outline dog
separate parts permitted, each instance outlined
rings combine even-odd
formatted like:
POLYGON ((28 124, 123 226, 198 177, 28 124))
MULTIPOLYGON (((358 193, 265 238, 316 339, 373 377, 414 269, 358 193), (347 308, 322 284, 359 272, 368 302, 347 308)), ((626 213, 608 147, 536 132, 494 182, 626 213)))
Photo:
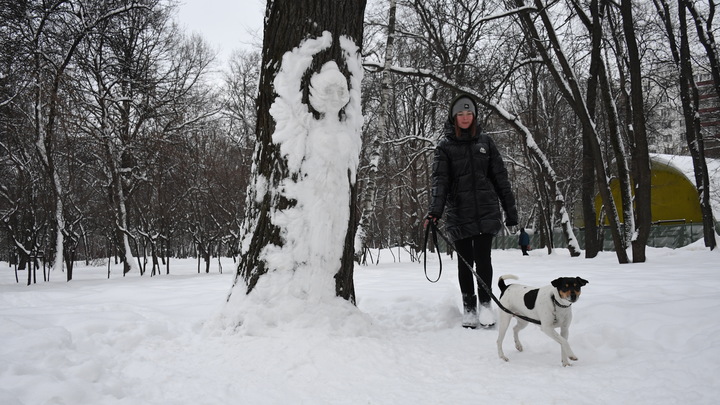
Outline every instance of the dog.
MULTIPOLYGON (((515 314, 530 318, 539 321, 541 330, 561 345, 561 358, 563 366, 571 366, 570 360, 578 361, 568 342, 569 328, 572 318, 571 305, 577 301, 581 293, 581 288, 589 282, 579 277, 566 277, 553 280, 551 284, 540 288, 535 288, 518 284, 505 285, 505 279, 519 279, 513 275, 504 275, 499 278, 498 285, 501 292, 500 303, 514 314, 500 310, 498 326, 499 334, 497 342, 498 354, 501 359, 508 361, 502 349, 502 343, 511 320, 515 314), (554 329, 560 327, 560 334, 554 329)), ((518 351, 524 351, 518 336, 519 332, 528 325, 528 321, 517 317, 517 323, 513 330, 514 334, 515 346, 518 351)))

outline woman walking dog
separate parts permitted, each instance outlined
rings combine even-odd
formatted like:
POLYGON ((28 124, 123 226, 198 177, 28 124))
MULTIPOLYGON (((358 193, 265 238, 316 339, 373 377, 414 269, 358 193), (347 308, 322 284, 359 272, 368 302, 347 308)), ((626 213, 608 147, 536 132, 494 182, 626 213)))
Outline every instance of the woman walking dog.
POLYGON ((445 212, 445 229, 457 252, 464 260, 458 260, 458 276, 464 310, 462 324, 466 328, 489 327, 495 324, 495 315, 490 306, 490 295, 477 282, 477 291, 472 271, 465 261, 474 266, 478 275, 488 287, 492 285, 493 272, 491 258, 492 239, 502 227, 501 205, 505 213, 505 225, 516 226, 518 222, 515 200, 503 161, 493 139, 482 133, 477 120, 477 104, 470 95, 461 94, 450 103, 449 118, 444 127, 444 138, 436 145, 432 170, 432 192, 425 227, 431 220, 435 225, 445 212))

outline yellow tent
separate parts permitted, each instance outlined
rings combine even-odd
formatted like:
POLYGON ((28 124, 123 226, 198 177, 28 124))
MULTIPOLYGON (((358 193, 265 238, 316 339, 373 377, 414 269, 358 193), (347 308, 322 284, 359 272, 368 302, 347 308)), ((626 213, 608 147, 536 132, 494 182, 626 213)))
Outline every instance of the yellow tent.
MULTIPOLYGON (((695 184, 693 167, 691 157, 687 156, 656 154, 650 154, 651 168, 651 202, 652 222, 672 224, 685 223, 702 223, 702 217, 700 209, 699 197, 695 184)), ((720 160, 714 159, 706 159, 710 176, 711 203, 716 221, 720 220, 720 169, 720 160)), ((618 208, 621 223, 623 220, 623 215, 620 204, 619 180, 612 178, 610 185, 613 197, 618 208)), ((599 218, 601 212, 601 199, 598 193, 595 199, 595 207, 599 218)), ((603 223, 608 224, 607 218, 603 223)))

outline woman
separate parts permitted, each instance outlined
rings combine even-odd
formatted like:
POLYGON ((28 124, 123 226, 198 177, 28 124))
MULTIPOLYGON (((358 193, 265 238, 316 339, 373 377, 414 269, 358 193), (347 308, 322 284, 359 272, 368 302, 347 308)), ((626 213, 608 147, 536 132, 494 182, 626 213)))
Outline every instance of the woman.
POLYGON ((505 225, 516 226, 518 222, 515 200, 503 161, 493 139, 481 133, 477 118, 477 104, 470 95, 461 94, 452 101, 449 110, 449 118, 444 127, 444 136, 435 149, 432 173, 432 191, 429 210, 425 225, 430 221, 436 222, 446 212, 445 229, 457 252, 464 260, 458 258, 458 275, 464 309, 462 325, 468 328, 489 327, 495 324, 495 315, 490 307, 490 296, 478 281, 477 293, 472 271, 465 262, 474 265, 477 273, 486 285, 491 289, 493 273, 491 259, 492 238, 500 231, 502 224, 500 204, 505 212, 505 225))

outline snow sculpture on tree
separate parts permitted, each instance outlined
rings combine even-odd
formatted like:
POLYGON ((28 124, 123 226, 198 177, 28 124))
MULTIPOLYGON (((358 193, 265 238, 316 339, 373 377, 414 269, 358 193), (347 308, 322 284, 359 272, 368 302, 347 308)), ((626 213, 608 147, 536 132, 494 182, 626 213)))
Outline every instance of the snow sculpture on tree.
MULTIPOLYGON (((275 124, 275 130, 272 134, 272 143, 279 147, 280 156, 287 165, 287 173, 273 186, 272 181, 263 175, 254 174, 253 200, 258 203, 268 195, 271 201, 286 200, 292 202, 287 206, 270 206, 269 220, 279 231, 281 243, 271 243, 262 247, 258 257, 267 271, 246 294, 232 293, 229 299, 230 307, 245 313, 237 313, 233 316, 235 324, 245 324, 252 318, 262 322, 273 322, 272 306, 266 305, 271 300, 275 305, 294 306, 301 312, 307 302, 328 302, 336 300, 335 276, 340 268, 350 216, 352 186, 355 182, 361 146, 362 117, 360 99, 360 86, 363 74, 358 49, 352 39, 340 36, 339 43, 344 58, 340 61, 328 61, 304 83, 315 56, 333 45, 333 37, 327 30, 319 37, 304 40, 300 45, 283 55, 282 62, 273 82, 275 97, 269 111, 275 124), (253 313, 245 309, 249 305, 241 305, 235 300, 253 300, 262 305, 251 305, 253 313), (304 84, 308 90, 308 103, 303 101, 303 88, 304 84), (337 63, 343 63, 349 73, 349 78, 340 69, 337 63)), ((244 238, 241 248, 243 254, 248 252, 259 221, 249 217, 244 225, 244 238)), ((240 284, 239 275, 234 283, 240 284)))
POLYGON ((343 245, 335 242, 344 238, 348 222, 348 201, 350 197, 350 182, 354 182, 359 157, 361 140, 352 116, 360 114, 358 110, 340 120, 339 113, 351 99, 347 81, 334 61, 328 62, 310 78, 310 104, 322 116, 317 120, 302 101, 301 78, 312 62, 312 56, 331 45, 332 37, 327 31, 322 37, 306 41, 299 47, 284 56, 282 67, 274 82, 278 96, 270 111, 277 124, 272 142, 280 145, 281 154, 287 159, 290 174, 275 192, 297 202, 294 207, 273 213, 273 223, 282 229, 283 246, 268 246, 263 254, 271 270, 290 270, 303 274, 301 291, 310 289, 334 295, 333 278, 339 267, 343 245))

